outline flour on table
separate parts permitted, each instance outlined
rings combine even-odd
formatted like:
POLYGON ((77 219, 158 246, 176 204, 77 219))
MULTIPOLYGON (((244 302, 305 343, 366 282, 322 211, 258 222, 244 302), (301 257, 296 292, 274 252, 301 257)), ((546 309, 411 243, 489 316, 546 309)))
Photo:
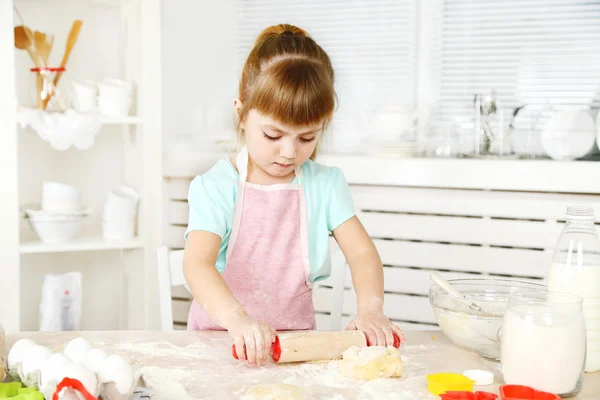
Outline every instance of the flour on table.
POLYGON ((255 386, 293 385, 308 393, 310 397, 304 398, 314 400, 434 400, 439 398, 427 393, 427 383, 424 377, 428 371, 426 363, 420 362, 421 355, 435 354, 435 346, 405 345, 401 347, 402 359, 404 366, 401 378, 361 380, 345 377, 340 371, 343 360, 336 360, 325 363, 316 363, 268 364, 264 366, 252 368, 230 357, 230 340, 225 336, 219 338, 211 338, 178 346, 165 341, 147 341, 136 337, 125 342, 105 344, 105 350, 115 353, 126 353, 133 361, 137 376, 141 376, 145 385, 155 391, 152 400, 162 400, 221 399, 225 400, 260 399, 249 390, 255 386), (239 381, 232 385, 231 376, 238 376, 239 381))
POLYGON ((217 360, 220 356, 221 358, 223 353, 203 344, 195 344, 184 347, 179 347, 167 342, 141 342, 128 342, 119 344, 112 347, 116 350, 127 352, 132 352, 151 357, 174 357, 195 359, 212 360, 217 360))
POLYGON ((146 386, 152 388, 154 392, 153 399, 162 400, 172 399, 183 400, 192 400, 193 398, 188 393, 182 383, 185 380, 193 376, 193 375, 185 370, 181 370, 170 368, 164 368, 149 366, 141 368, 139 372, 143 379, 146 386))
POLYGON ((289 384, 263 384, 250 387, 242 397, 241 400, 310 400, 314 399, 309 390, 300 386, 289 384))
POLYGON ((362 380, 371 380, 381 378, 401 377, 403 372, 403 364, 399 350, 392 346, 387 347, 383 346, 377 346, 363 347, 353 346, 343 352, 343 359, 340 365, 340 371, 342 375, 350 378, 362 380))

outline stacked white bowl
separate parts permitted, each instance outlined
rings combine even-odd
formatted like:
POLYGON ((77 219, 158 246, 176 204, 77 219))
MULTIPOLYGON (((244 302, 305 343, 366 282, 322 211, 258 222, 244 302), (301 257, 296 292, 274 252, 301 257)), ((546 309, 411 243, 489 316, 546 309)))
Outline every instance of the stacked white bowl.
POLYGON ((41 209, 26 209, 25 214, 29 221, 30 227, 43 242, 48 243, 66 242, 74 238, 79 232, 81 227, 82 219, 89 214, 88 210, 82 208, 81 200, 82 194, 80 189, 69 185, 55 182, 43 182, 42 187, 42 192, 41 209))
POLYGON ((133 188, 126 186, 122 186, 118 188, 110 190, 107 197, 104 209, 103 222, 103 235, 106 239, 117 240, 131 239, 135 236, 136 218, 139 199, 139 193, 133 188))
POLYGON ((72 186, 55 182, 44 182, 42 185, 42 210, 51 213, 70 213, 80 211, 81 207, 81 190, 72 186))

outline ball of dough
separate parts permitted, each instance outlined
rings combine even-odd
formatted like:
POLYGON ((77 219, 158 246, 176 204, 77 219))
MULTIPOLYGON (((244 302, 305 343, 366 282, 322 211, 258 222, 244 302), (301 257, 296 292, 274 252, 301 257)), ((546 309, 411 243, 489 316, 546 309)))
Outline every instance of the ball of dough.
POLYGON ((381 378, 401 377, 403 372, 403 365, 399 350, 392 346, 387 347, 383 346, 362 347, 354 346, 343 352, 343 359, 340 366, 340 373, 347 377, 360 380, 371 380, 381 378))
POLYGON ((249 388, 241 399, 242 400, 283 400, 281 399, 290 400, 311 400, 313 397, 308 390, 299 386, 288 384, 263 384, 261 385, 256 385, 249 388))

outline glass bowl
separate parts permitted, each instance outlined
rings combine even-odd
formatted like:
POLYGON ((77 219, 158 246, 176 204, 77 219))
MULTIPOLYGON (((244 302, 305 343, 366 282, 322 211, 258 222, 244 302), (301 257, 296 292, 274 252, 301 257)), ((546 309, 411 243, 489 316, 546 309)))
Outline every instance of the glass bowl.
POLYGON ((457 346, 476 352, 484 358, 494 362, 500 362, 500 350, 499 333, 508 301, 509 294, 517 291, 528 290, 546 290, 546 287, 542 284, 510 279, 478 278, 476 279, 455 279, 447 281, 452 285, 468 299, 472 300, 480 306, 484 312, 480 312, 470 309, 468 305, 458 300, 436 284, 431 285, 429 291, 429 298, 438 324, 444 333, 457 346))

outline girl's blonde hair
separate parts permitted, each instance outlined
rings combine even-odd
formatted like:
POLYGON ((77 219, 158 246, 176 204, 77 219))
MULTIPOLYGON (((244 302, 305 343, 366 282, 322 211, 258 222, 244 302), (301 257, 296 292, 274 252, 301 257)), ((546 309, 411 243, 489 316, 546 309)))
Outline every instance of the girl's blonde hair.
MULTIPOLYGON (((253 109, 266 116, 287 125, 296 126, 312 125, 323 121, 323 131, 331 121, 335 105, 334 72, 328 55, 303 29, 287 24, 281 24, 265 28, 257 38, 243 68, 239 88, 239 96, 242 106, 237 117, 238 138, 243 141, 244 133, 239 124, 247 117, 249 111, 253 109)), ((315 159, 317 151, 316 147, 310 159, 315 159)))

